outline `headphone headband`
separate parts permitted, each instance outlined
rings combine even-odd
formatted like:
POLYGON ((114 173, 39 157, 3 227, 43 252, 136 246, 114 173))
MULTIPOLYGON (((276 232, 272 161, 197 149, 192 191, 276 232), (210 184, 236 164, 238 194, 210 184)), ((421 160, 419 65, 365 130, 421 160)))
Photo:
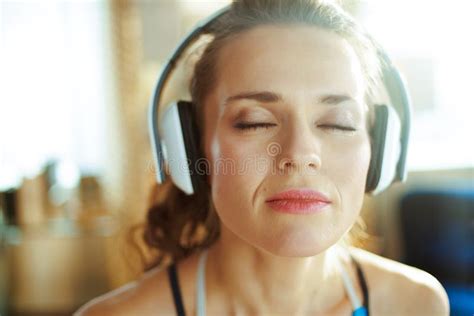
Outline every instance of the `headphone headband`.
MULTIPOLYGON (((411 107, 407 87, 401 75, 381 46, 376 45, 378 57, 380 61, 382 80, 389 97, 392 106, 395 110, 397 114, 392 114, 387 110, 377 112, 385 112, 381 115, 391 116, 389 120, 385 119, 385 122, 391 121, 389 128, 395 128, 398 123, 393 123, 395 119, 392 117, 399 115, 396 119, 401 121, 400 132, 394 139, 393 132, 390 130, 392 139, 385 140, 385 136, 387 132, 386 127, 383 131, 384 140, 378 141, 385 147, 380 152, 381 157, 376 157, 377 168, 375 168, 375 172, 368 177, 370 189, 378 192, 384 189, 383 185, 388 185, 395 181, 405 181, 407 173, 406 166, 406 161, 410 128, 411 107), (393 148, 400 146, 394 151, 397 151, 395 174, 393 178, 387 179, 386 177, 392 173, 386 171, 387 168, 384 163, 384 154, 389 153, 393 155, 393 148), (382 186, 381 182, 385 182, 382 186)), ((207 28, 219 18, 230 11, 231 5, 227 5, 207 18, 198 23, 196 27, 184 38, 174 51, 171 56, 165 64, 157 81, 154 92, 150 102, 149 115, 149 132, 151 139, 153 156, 157 170, 156 175, 158 183, 163 183, 165 179, 165 170, 164 165, 165 161, 163 153, 164 149, 161 142, 159 133, 158 114, 164 88, 168 78, 174 69, 177 63, 187 48, 191 45, 202 35, 207 33, 207 28)), ((366 34, 375 45, 377 43, 367 34, 366 34)))
POLYGON ((221 16, 230 11, 230 5, 228 5, 197 24, 195 28, 187 35, 177 47, 165 64, 156 84, 156 85, 149 109, 149 114, 148 119, 150 135, 152 139, 152 152, 157 170, 156 174, 158 183, 162 183, 165 179, 164 164, 163 150, 160 139, 158 125, 158 117, 159 105, 161 101, 162 92, 165 85, 166 81, 176 65, 177 62, 187 48, 205 32, 205 29, 221 16))
POLYGON ((391 105, 396 109, 401 121, 401 148, 400 159, 397 165, 396 180, 402 182, 406 180, 407 174, 406 161, 408 148, 411 119, 411 101, 408 92, 407 86, 401 74, 393 64, 385 51, 381 49, 378 50, 378 55, 382 63, 382 78, 390 99, 391 105))

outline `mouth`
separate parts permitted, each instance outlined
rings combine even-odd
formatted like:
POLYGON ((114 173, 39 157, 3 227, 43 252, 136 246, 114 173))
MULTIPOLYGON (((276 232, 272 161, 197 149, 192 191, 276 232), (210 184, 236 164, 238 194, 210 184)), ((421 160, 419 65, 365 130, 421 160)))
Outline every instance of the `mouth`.
POLYGON ((311 189, 291 189, 276 194, 267 199, 266 202, 272 209, 278 212, 297 214, 309 214, 319 212, 325 209, 331 202, 328 197, 322 193, 311 189))

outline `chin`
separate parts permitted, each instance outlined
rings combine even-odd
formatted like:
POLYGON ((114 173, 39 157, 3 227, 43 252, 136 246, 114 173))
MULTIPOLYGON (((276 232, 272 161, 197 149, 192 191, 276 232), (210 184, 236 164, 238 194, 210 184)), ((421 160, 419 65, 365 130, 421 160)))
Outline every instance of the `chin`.
POLYGON ((333 231, 328 234, 317 233, 314 229, 309 231, 303 231, 301 230, 273 235, 272 239, 267 239, 266 242, 258 246, 261 249, 274 255, 284 257, 308 257, 320 254, 335 244, 336 244, 340 237, 335 235, 333 231))

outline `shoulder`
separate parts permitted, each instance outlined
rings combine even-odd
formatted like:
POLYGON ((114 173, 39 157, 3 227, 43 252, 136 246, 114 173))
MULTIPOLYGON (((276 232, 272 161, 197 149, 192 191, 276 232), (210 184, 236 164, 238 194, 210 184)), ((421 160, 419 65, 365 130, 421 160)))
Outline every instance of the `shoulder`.
POLYGON ((359 262, 363 271, 366 276, 369 290, 370 309, 377 311, 377 314, 387 314, 397 312, 401 314, 432 315, 449 315, 449 301, 445 290, 438 280, 432 275, 422 270, 375 254, 355 247, 350 247, 349 249, 354 258, 359 262))
MULTIPOLYGON (((155 268, 143 274, 139 280, 132 282, 92 300, 80 308, 74 315, 81 316, 134 315, 143 315, 141 316, 161 314, 171 315, 176 313, 174 302, 168 278, 167 268, 155 268)), ((177 266, 179 278, 179 283, 185 309, 189 311, 194 311, 194 283, 198 258, 198 254, 194 254, 189 257, 181 261, 177 266)))
POLYGON ((77 310, 73 316, 94 316, 99 315, 103 316, 112 315, 154 315, 159 311, 165 314, 172 314, 174 311, 174 305, 172 305, 172 299, 167 277, 166 269, 154 269, 144 274, 140 279, 138 279, 90 301, 77 310))

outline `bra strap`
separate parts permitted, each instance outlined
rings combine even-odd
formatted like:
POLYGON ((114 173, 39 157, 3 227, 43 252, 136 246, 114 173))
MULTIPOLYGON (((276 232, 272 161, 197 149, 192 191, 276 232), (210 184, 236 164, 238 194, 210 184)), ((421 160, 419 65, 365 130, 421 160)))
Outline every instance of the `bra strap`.
POLYGON ((197 289, 196 298, 197 303, 196 310, 196 316, 206 316, 206 308, 205 279, 205 270, 207 255, 207 250, 203 250, 200 256, 198 266, 197 276, 196 291, 197 289))
POLYGON ((173 263, 172 265, 168 267, 168 275, 171 286, 173 298, 176 310, 178 316, 186 316, 183 304, 182 299, 181 293, 179 285, 179 281, 176 269, 176 265, 173 263))
POLYGON ((357 296, 356 292, 352 283, 349 275, 345 268, 343 266, 341 262, 339 262, 339 257, 335 262, 341 274, 344 286, 349 299, 354 310, 356 310, 363 306, 363 304, 362 304, 357 296))
POLYGON ((336 259, 336 264, 341 272, 344 284, 348 295, 352 305, 354 309, 352 315, 355 316, 369 316, 369 307, 368 289, 364 274, 362 269, 360 265, 350 252, 351 251, 345 251, 340 248, 336 248, 339 253, 338 259, 347 254, 350 259, 351 263, 356 267, 357 276, 359 284, 363 293, 362 304, 360 301, 355 292, 355 290, 347 272, 340 261, 336 259))
POLYGON ((357 309, 353 311, 352 316, 369 316, 368 309, 367 309, 363 306, 362 306, 357 309))
POLYGON ((356 267, 359 283, 363 292, 363 304, 366 308, 368 310, 369 303, 368 288, 366 281, 366 279, 363 271, 358 261, 351 255, 351 260, 354 264, 356 267))

